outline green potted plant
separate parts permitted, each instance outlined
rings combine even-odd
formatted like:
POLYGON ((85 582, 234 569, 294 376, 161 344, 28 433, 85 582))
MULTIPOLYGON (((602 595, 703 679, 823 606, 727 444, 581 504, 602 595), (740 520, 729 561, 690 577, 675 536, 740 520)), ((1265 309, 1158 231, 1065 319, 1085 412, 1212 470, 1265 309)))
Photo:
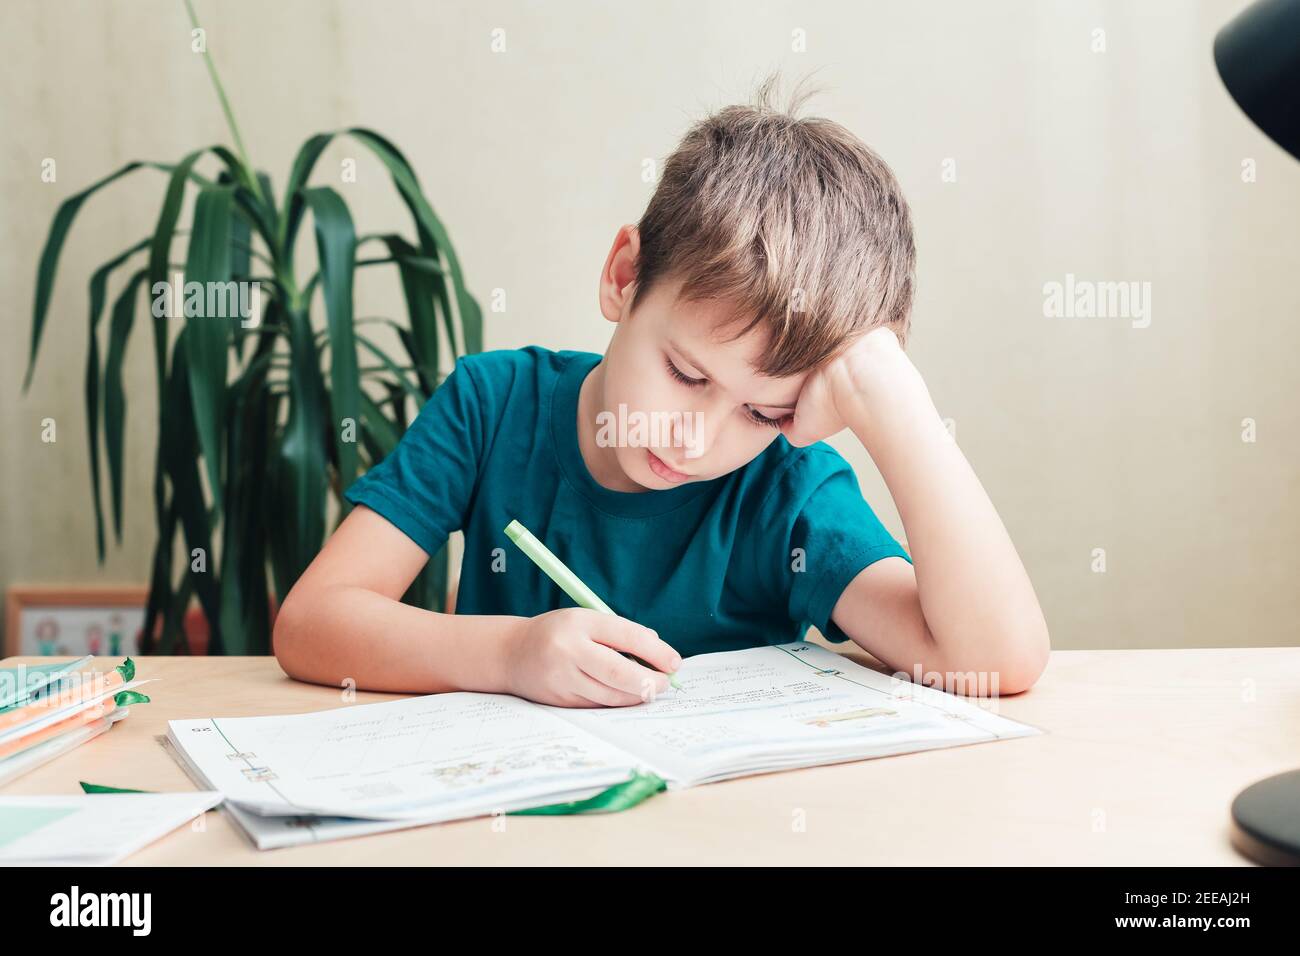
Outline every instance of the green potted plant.
MULTIPOLYGON (((31 384, 62 247, 77 212, 89 196, 127 174, 147 168, 164 172, 168 184, 154 231, 112 257, 91 275, 85 394, 97 552, 102 563, 105 551, 102 474, 106 472, 114 535, 121 544, 123 444, 127 399, 122 386, 122 362, 142 299, 151 328, 159 415, 152 495, 157 530, 144 629, 145 649, 160 653, 185 653, 185 612, 196 595, 209 631, 208 653, 257 654, 270 652, 272 587, 279 603, 322 546, 330 497, 347 513, 343 490, 393 449, 408 424, 408 408, 427 399, 442 379, 442 358, 482 351, 481 309, 466 288, 454 248, 407 160, 391 141, 361 127, 311 136, 297 153, 278 204, 269 177, 250 163, 214 63, 203 53, 235 146, 195 149, 175 164, 133 161, 60 204, 38 264, 30 354, 23 390, 31 384), (385 168, 413 220, 414 237, 391 233, 357 236, 347 204, 332 187, 308 185, 315 162, 335 136, 346 136, 368 149, 385 168), (357 268, 393 267, 405 292, 406 322, 354 316, 353 286, 357 268), (317 269, 305 282, 294 269, 295 246, 308 219, 315 229, 317 269), (394 328, 408 359, 401 363, 366 335, 368 323, 394 328), (172 259, 187 188, 193 186, 191 225, 183 263, 172 259), (128 274, 111 306, 102 357, 98 335, 112 275, 128 274), (310 309, 318 292, 323 300, 324 328, 313 328, 310 309), (172 560, 178 533, 191 560, 178 570, 172 560), (200 175, 199 163, 215 158, 217 176, 200 175)), ((426 567, 403 600, 441 610, 447 584, 446 546, 426 567)))

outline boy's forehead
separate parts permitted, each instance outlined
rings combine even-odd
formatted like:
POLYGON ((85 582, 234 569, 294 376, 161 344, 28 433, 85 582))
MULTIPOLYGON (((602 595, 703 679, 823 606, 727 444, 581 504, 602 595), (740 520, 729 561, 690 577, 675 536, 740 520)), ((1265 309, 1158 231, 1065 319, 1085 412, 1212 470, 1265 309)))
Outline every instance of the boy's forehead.
POLYGON ((807 373, 801 373, 785 378, 772 378, 757 371, 768 347, 769 334, 759 326, 739 335, 746 322, 733 310, 715 301, 707 303, 683 303, 671 311, 665 327, 669 344, 700 371, 729 389, 750 393, 746 401, 777 406, 793 405, 807 373))
POLYGON ((768 337, 760 325, 741 335, 741 330, 749 323, 747 318, 734 307, 714 299, 701 302, 680 302, 668 312, 667 332, 678 345, 707 363, 707 356, 717 356, 732 366, 748 366, 751 372, 758 366, 768 344, 768 337))

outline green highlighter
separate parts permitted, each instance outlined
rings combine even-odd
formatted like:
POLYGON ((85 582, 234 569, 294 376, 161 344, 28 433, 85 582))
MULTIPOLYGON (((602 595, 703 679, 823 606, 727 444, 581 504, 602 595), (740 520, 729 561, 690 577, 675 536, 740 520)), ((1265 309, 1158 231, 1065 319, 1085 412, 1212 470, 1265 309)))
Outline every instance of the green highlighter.
MULTIPOLYGON (((558 586, 581 607, 614 616, 614 611, 607 605, 588 587, 556 556, 517 520, 512 520, 504 530, 506 535, 558 586)), ((681 686, 674 674, 669 674, 670 683, 675 689, 681 686)), ((648 667, 651 666, 630 654, 623 655, 648 667)))

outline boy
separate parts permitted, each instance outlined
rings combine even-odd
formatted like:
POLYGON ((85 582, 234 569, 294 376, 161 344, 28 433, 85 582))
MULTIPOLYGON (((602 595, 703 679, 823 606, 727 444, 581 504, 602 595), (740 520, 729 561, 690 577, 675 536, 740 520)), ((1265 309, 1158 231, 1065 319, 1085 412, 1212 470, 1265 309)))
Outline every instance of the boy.
POLYGON ((754 107, 731 106, 696 124, 673 153, 640 224, 619 229, 600 276, 599 308, 615 326, 605 355, 526 348, 464 357, 425 406, 393 453, 345 492, 355 506, 287 597, 274 628, 276 658, 293 678, 336 685, 351 677, 361 689, 423 693, 457 690, 510 693, 542 703, 578 707, 631 705, 664 691, 682 656, 798 640, 812 623, 831 641, 851 640, 899 672, 952 691, 977 673, 994 694, 1022 692, 1038 678, 1050 652, 1046 624, 1023 566, 988 496, 940 419, 921 377, 902 349, 909 326, 915 255, 908 207, 887 164, 843 127, 820 118, 797 119, 798 95, 785 113, 770 106, 775 77, 762 84, 754 107), (461 529, 466 539, 455 615, 439 614, 399 603, 408 586, 450 532, 461 529), (879 523, 842 456, 820 441, 847 427, 864 444, 896 501, 914 558, 879 523), (522 522, 620 616, 579 609, 505 537, 512 518, 522 522))

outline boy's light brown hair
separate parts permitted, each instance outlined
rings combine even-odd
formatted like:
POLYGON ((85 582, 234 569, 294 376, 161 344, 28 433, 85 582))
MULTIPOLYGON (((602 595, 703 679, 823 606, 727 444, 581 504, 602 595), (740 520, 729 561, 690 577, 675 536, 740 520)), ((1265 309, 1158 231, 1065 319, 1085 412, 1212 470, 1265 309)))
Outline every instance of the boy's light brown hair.
POLYGON ((772 74, 757 89, 752 106, 730 105, 694 124, 665 163, 662 176, 638 225, 640 241, 631 310, 656 282, 680 279, 679 302, 719 299, 736 305, 723 330, 735 328, 735 339, 758 327, 767 334, 768 344, 756 372, 773 377, 789 376, 822 366, 855 337, 878 326, 890 327, 906 345, 914 288, 915 250, 908 206, 889 166, 846 128, 822 117, 797 118, 798 110, 813 93, 797 87, 784 111, 774 105, 780 75, 772 74))

